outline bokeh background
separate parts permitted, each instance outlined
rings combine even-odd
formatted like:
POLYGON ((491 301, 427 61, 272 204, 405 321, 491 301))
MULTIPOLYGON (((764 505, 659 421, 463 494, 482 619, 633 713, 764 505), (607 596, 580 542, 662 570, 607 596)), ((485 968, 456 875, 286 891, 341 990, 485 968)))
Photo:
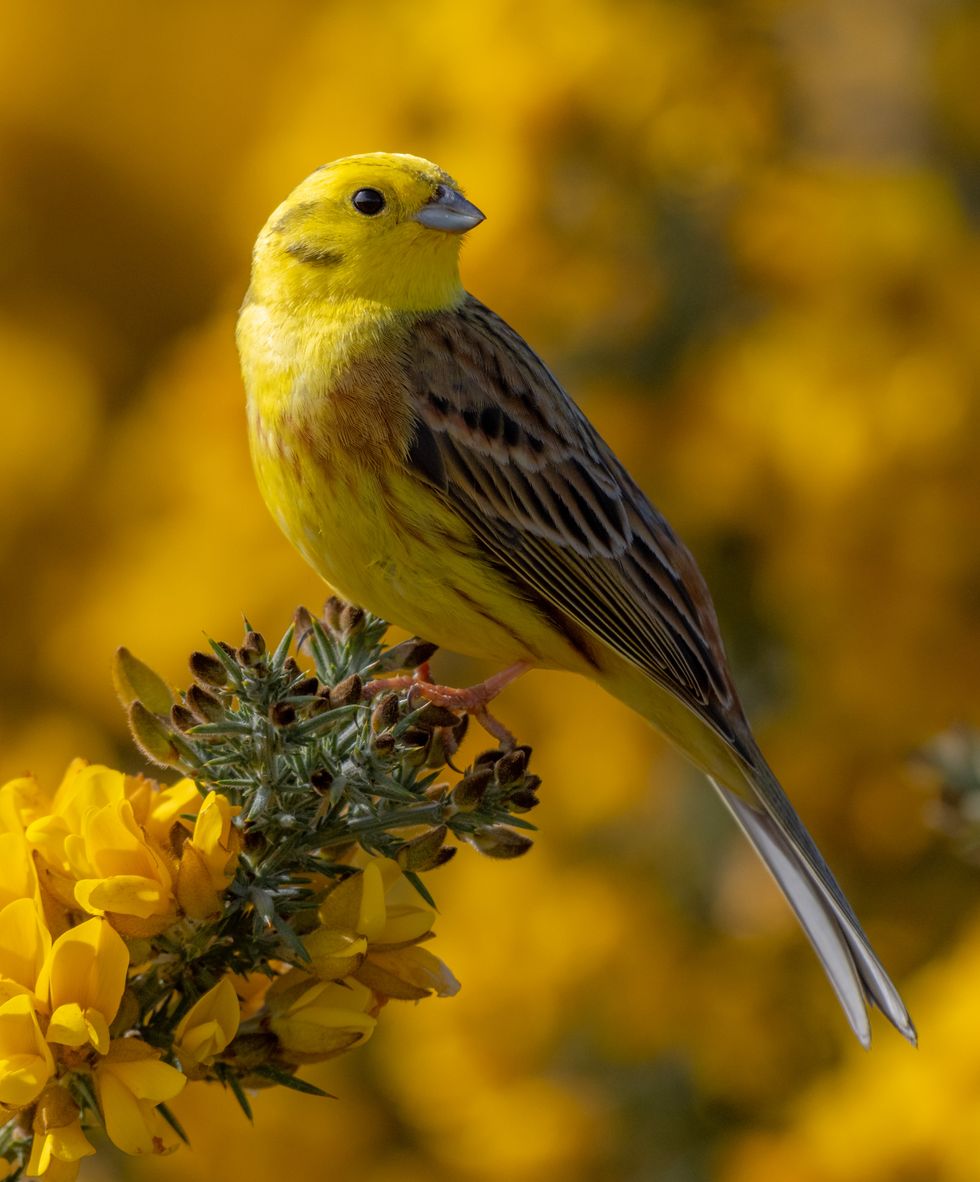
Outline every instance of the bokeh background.
MULTIPOLYGON (((325 592, 268 519, 251 480, 232 331, 254 237, 271 208, 318 163, 355 150, 405 150, 438 160, 489 216, 464 249, 465 282, 534 342, 694 550, 713 588, 739 682, 762 742, 905 992, 922 1034, 917 1053, 879 1021, 872 1055, 855 1047, 817 964, 780 900, 706 787, 642 723, 588 684, 556 675, 530 675, 502 699, 501 715, 530 743, 545 783, 538 846, 519 864, 491 863, 468 850, 430 881, 442 907, 437 948, 464 983, 456 1000, 391 1006, 370 1046, 313 1074, 339 1101, 263 1093, 250 1130, 227 1095, 197 1087, 176 1107, 195 1144, 174 1160, 86 1162, 85 1179, 338 1177, 372 1181, 929 1182, 980 1178, 980 878, 934 824, 936 786, 913 752, 956 722, 977 722, 980 306, 980 6, 951 0, 640 0, 242 2, 7 2, 0 5, 0 556, 0 773, 57 778, 73 754, 137 769, 109 681, 110 653, 123 642, 176 682, 203 634, 237 639, 243 611, 271 636, 325 592)), ((460 683, 485 671, 441 655, 436 672, 460 683)))

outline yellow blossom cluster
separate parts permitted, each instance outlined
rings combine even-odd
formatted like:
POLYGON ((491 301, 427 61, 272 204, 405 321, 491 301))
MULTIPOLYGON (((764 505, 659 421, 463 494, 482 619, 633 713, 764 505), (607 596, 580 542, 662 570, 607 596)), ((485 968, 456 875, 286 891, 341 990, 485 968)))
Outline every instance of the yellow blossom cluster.
POLYGON ((260 1042, 254 1068, 274 1057, 286 1070, 341 1053, 369 1039, 386 999, 452 995, 459 986, 443 963, 419 945, 431 937, 432 911, 411 901, 413 893, 397 864, 387 859, 363 856, 335 886, 320 882, 318 922, 304 937, 306 968, 276 962, 244 977, 228 972, 188 1006, 177 981, 163 998, 152 993, 155 938, 165 934, 170 948, 188 945, 221 911, 223 894, 235 875, 241 846, 236 807, 215 791, 203 796, 189 778, 165 788, 151 780, 75 760, 52 795, 30 776, 0 786, 0 1117, 0 1177, 19 1166, 52 1182, 72 1182, 81 1158, 96 1152, 85 1131, 100 1121, 113 1144, 130 1155, 167 1154, 178 1146, 178 1133, 159 1108, 180 1094, 189 1079, 214 1078, 214 1061, 225 1053, 235 1063, 234 1041, 244 1020, 260 1042))
POLYGON ((132 1154, 162 1153, 176 1147, 176 1136, 156 1107, 181 1092, 187 1080, 177 1067, 161 1061, 161 1051, 125 1031, 125 1017, 136 1017, 124 1001, 132 961, 127 939, 155 935, 184 915, 202 909, 201 867, 205 867, 213 906, 234 872, 237 854, 232 837, 230 805, 213 793, 205 799, 189 779, 163 790, 148 780, 75 760, 51 796, 32 777, 17 778, 0 788, 3 858, 0 871, 0 1105, 14 1123, 29 1118, 34 1141, 27 1172, 59 1181, 73 1178, 80 1158, 95 1152, 81 1128, 80 1095, 95 1095, 110 1140, 132 1154), (185 862, 198 868, 183 874, 185 862))
POLYGON ((386 858, 361 859, 364 867, 332 888, 318 910, 319 926, 302 940, 309 957, 309 968, 293 968, 275 980, 268 992, 269 1027, 277 1037, 288 1062, 307 1063, 326 1058, 364 1042, 373 1032, 381 999, 419 1000, 428 996, 452 996, 460 986, 443 963, 420 944, 430 938, 434 912, 412 900, 417 898, 396 863, 386 858))

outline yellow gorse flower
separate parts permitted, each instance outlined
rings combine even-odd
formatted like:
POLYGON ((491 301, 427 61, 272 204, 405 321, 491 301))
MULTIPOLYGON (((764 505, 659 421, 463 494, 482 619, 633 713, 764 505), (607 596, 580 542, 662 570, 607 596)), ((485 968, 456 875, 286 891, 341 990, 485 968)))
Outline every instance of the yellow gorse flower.
POLYGON ((226 1048, 237 1033, 241 1018, 241 1008, 233 983, 226 977, 200 998, 180 1021, 175 1032, 175 1050, 184 1071, 192 1076, 204 1065, 210 1064, 216 1056, 226 1048))
POLYGON ((20 1109, 36 1100, 55 1070, 54 1058, 42 1032, 34 1000, 26 994, 18 994, 0 1005, 0 1103, 14 1109, 20 1109))
MULTIPOLYGON (((109 915, 115 925, 129 935, 153 935, 175 921, 177 910, 174 894, 175 860, 158 837, 156 841, 142 821, 152 821, 152 809, 145 780, 78 760, 73 762, 44 813, 37 796, 24 811, 29 818, 25 836, 38 857, 44 887, 66 909, 80 908, 92 915, 109 915), (143 815, 138 817, 134 801, 143 815)), ((184 784, 178 799, 181 805, 191 805, 184 784)), ((154 827, 163 836, 161 824, 154 827)))
POLYGON ((75 1048, 90 1043, 100 1054, 105 1054, 109 1046, 109 1028, 120 1006, 129 964, 129 956, 125 943, 106 920, 95 918, 69 929, 55 940, 43 967, 38 983, 38 990, 49 998, 50 1010, 47 1040, 75 1048))
POLYGON ((240 807, 232 806, 226 797, 211 791, 202 803, 195 822, 192 837, 183 844, 175 888, 181 907, 187 915, 202 919, 219 911, 221 895, 233 878, 241 843, 239 831, 232 822, 241 811, 240 807))
MULTIPOLYGON (((71 1182, 81 1157, 95 1152, 82 1130, 81 1111, 68 1086, 74 1074, 91 1075, 109 1136, 120 1148, 141 1153, 168 1151, 176 1145, 176 1136, 155 1110, 158 1103, 179 1093, 187 1079, 177 1068, 160 1061, 160 1052, 136 1038, 110 1038, 110 1028, 119 1013, 131 965, 125 937, 146 936, 178 921, 175 883, 179 862, 168 847, 174 827, 190 828, 185 817, 201 808, 201 793, 190 779, 164 789, 148 780, 75 760, 55 793, 49 796, 28 776, 0 787, 0 1028, 0 1105, 14 1114, 34 1106, 28 1171, 52 1182, 71 1182)), ((225 829, 226 848, 221 869, 234 873, 232 843, 225 829)))
POLYGON ((69 1182, 77 1176, 79 1160, 95 1153, 95 1149, 85 1136, 81 1127, 79 1107, 64 1087, 55 1085, 46 1088, 37 1104, 33 1125, 34 1136, 33 1147, 27 1171, 30 1176, 43 1176, 50 1182, 69 1182))
POLYGON ((115 1145, 127 1153, 140 1155, 173 1152, 179 1140, 173 1130, 156 1110, 158 1104, 174 1098, 182 1091, 187 1081, 181 1072, 160 1060, 160 1052, 137 1038, 113 1040, 106 1056, 96 1064, 94 1072, 96 1086, 107 1133, 115 1145))
POLYGON ((75 878, 74 898, 89 914, 102 915, 108 912, 120 917, 149 921, 132 934, 148 934, 170 924, 176 916, 172 866, 153 846, 137 823, 132 805, 128 800, 120 800, 89 811, 82 818, 80 833, 65 838, 65 852, 70 870, 75 878))
POLYGON ((344 1052, 366 1041, 376 1028, 379 1003, 373 991, 355 981, 336 982, 312 980, 307 974, 295 970, 283 977, 270 991, 268 998, 270 1017, 269 1026, 284 1049, 287 1061, 305 1063, 323 1060, 344 1052))
POLYGON ((430 995, 452 996, 460 986, 443 962, 418 945, 431 937, 435 911, 419 905, 416 896, 398 864, 385 857, 369 857, 360 870, 334 887, 319 908, 320 927, 304 940, 316 974, 327 981, 349 975, 384 997, 415 1001, 430 995))

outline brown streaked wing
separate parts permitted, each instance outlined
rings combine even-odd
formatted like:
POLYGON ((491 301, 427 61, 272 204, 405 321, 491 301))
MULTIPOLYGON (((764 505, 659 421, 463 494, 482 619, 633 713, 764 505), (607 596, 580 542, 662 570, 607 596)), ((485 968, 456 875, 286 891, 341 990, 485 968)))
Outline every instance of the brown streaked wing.
POLYGON ((692 558, 540 359, 512 328, 469 295, 460 309, 421 319, 413 330, 405 372, 418 422, 406 462, 438 490, 468 525, 492 562, 529 601, 547 604, 628 659, 734 740, 732 721, 740 717, 708 592, 692 558))

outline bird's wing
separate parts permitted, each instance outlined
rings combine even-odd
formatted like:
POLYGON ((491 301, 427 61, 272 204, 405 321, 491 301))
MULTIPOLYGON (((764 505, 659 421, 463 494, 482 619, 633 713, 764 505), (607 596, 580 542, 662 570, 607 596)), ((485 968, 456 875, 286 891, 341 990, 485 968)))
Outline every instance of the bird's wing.
POLYGON ((864 999, 873 1000, 912 1043, 916 1033, 899 995, 876 958, 843 893, 750 736, 734 694, 710 598, 692 558, 529 346, 492 312, 470 297, 459 310, 420 320, 409 343, 406 371, 417 424, 406 459, 418 477, 426 480, 467 524, 489 560, 509 577, 514 588, 560 626, 563 620, 604 642, 673 693, 724 736, 743 759, 733 762, 731 782, 715 781, 716 787, 789 899, 819 955, 857 1035, 867 1045, 869 1033, 864 999))
POLYGON ((539 605, 554 622, 567 620, 627 658, 732 740, 732 721, 739 715, 708 591, 690 555, 538 357, 506 323, 470 296, 460 309, 420 319, 411 335, 406 370, 417 424, 406 462, 438 491, 470 528, 479 546, 525 598, 539 605))

